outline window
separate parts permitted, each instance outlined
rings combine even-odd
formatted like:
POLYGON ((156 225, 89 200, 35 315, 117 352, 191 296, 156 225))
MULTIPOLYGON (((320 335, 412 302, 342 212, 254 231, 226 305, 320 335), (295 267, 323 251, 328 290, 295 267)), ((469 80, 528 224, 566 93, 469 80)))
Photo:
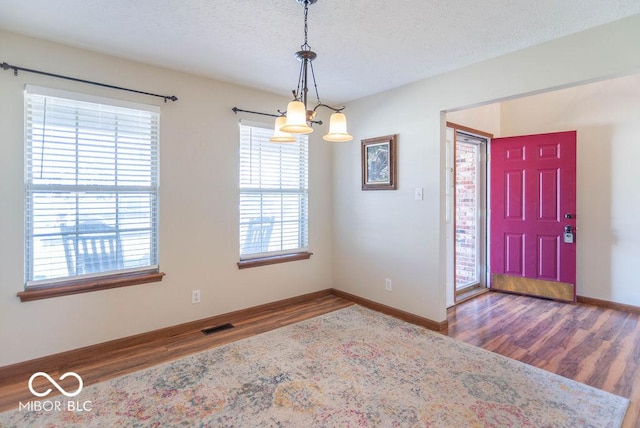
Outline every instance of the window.
POLYGON ((25 94, 25 215, 25 290, 67 285, 129 274, 158 272, 158 210, 159 178, 158 173, 159 109, 153 106, 140 105, 29 86, 25 94))
POLYGON ((240 259, 244 260, 303 253, 307 252, 308 227, 308 136, 298 136, 295 143, 273 143, 268 140, 273 134, 273 130, 263 127, 240 124, 240 259))

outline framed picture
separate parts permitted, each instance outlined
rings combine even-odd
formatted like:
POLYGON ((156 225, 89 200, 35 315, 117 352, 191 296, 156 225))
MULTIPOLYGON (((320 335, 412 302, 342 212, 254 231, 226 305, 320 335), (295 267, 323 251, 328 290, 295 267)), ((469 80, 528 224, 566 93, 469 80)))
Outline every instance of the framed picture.
POLYGON ((397 134, 361 140, 362 160, 362 190, 395 190, 397 185, 396 172, 396 156, 397 134))

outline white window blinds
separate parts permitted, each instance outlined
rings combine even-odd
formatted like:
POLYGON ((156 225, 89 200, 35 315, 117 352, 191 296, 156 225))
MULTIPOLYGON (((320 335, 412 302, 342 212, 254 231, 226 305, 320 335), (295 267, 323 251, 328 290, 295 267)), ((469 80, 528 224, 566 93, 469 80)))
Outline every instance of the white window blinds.
POLYGON ((159 111, 155 106, 131 105, 112 100, 91 98, 82 95, 28 86, 25 95, 25 214, 25 269, 26 287, 43 285, 85 277, 158 269, 158 205, 159 183, 158 171, 159 111))
POLYGON ((298 136, 295 143, 273 143, 268 140, 273 134, 273 129, 240 124, 240 254, 241 260, 272 255, 293 253, 307 250, 308 229, 308 136, 298 136))

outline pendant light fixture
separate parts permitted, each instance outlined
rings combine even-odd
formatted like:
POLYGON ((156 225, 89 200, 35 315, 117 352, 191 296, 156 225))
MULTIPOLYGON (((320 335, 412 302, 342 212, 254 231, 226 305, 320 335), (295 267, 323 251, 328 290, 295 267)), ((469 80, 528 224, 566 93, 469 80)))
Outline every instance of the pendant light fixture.
POLYGON ((286 122, 286 116, 280 116, 275 119, 274 134, 270 139, 271 142, 286 143, 291 142, 295 142, 296 140, 290 133, 286 133, 280 130, 284 126, 286 122))
POLYGON ((317 56, 308 43, 308 7, 318 0, 295 0, 304 6, 304 41, 300 50, 295 53, 295 57, 301 62, 298 83, 296 89, 292 91, 294 99, 288 104, 286 113, 279 112, 287 116, 277 117, 275 125, 275 135, 269 140, 275 142, 287 142, 283 139, 295 140, 292 136, 286 134, 308 134, 313 132, 312 123, 322 123, 315 121, 316 111, 319 107, 326 107, 334 112, 330 118, 330 128, 328 134, 323 136, 323 140, 334 142, 345 142, 354 139, 347 131, 346 118, 342 111, 345 107, 337 108, 324 104, 320 100, 312 62, 317 56), (308 87, 311 81, 315 90, 317 104, 311 109, 308 105, 308 87))

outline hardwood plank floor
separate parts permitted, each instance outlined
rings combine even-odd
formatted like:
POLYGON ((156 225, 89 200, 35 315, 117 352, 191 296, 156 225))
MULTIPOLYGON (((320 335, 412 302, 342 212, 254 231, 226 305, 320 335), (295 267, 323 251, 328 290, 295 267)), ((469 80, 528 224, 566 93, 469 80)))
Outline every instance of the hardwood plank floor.
MULTIPOLYGON (((493 292, 489 292, 458 305, 448 311, 449 336, 616 394, 629 398, 631 402, 624 427, 640 426, 640 315, 581 304, 574 305, 493 292)), ((231 320, 236 328, 205 337, 198 329, 155 339, 144 344, 133 341, 131 345, 96 355, 85 355, 72 361, 59 361, 56 367, 41 368, 56 378, 66 371, 80 372, 86 385, 95 383, 270 330, 352 305, 350 301, 331 295, 309 301, 293 304, 285 309, 269 310, 255 313, 243 319, 231 320)), ((29 401, 32 397, 26 386, 30 374, 0 378, 0 411, 16 408, 18 401, 29 401)))
POLYGON ((560 375, 630 399, 630 404, 623 427, 640 427, 640 315, 622 311, 581 304, 570 304, 494 292, 490 292, 448 310, 449 336, 560 375))

